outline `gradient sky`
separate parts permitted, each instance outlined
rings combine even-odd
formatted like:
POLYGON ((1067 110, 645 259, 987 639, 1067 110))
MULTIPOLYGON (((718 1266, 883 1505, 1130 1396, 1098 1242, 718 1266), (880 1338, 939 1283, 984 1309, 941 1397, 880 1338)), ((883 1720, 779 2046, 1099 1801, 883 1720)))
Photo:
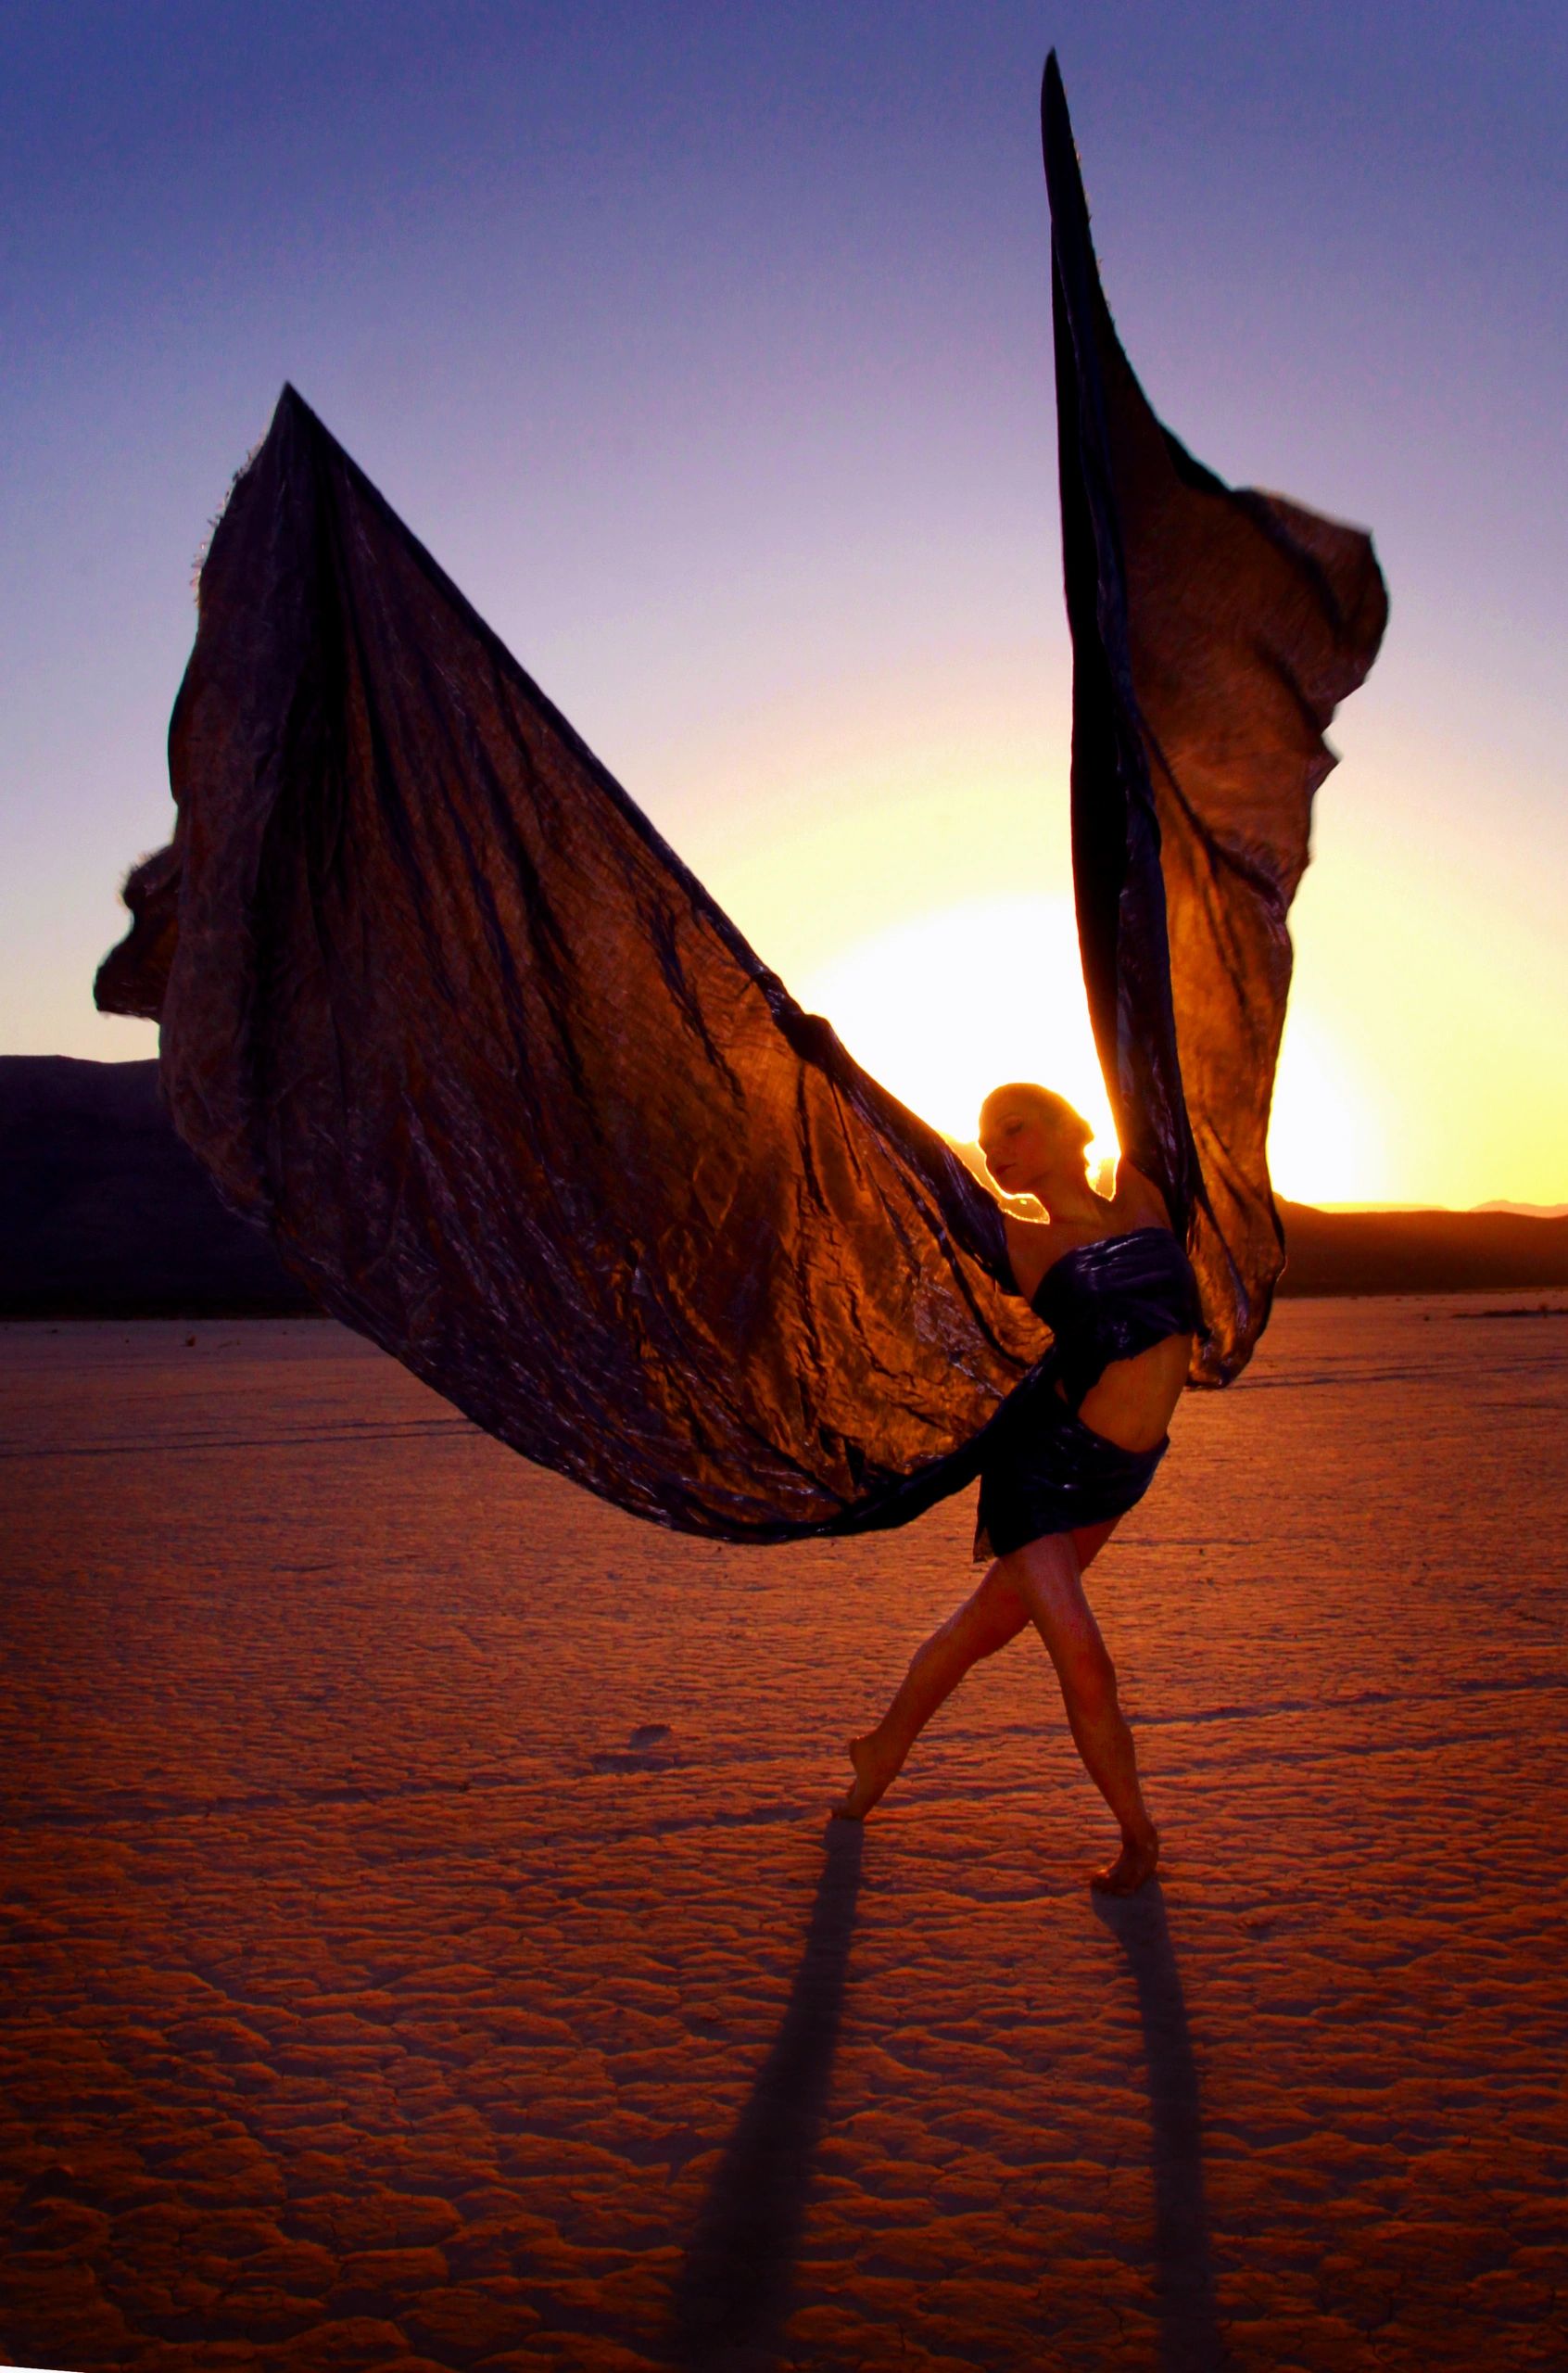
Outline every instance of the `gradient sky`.
POLYGON ((118 879, 171 829, 162 737, 191 635, 194 555, 289 376, 793 988, 905 1098, 961 1131, 971 1092, 1018 1070, 1082 1088, 1083 1032, 1066 905, 1069 655, 1059 586, 1038 81, 1046 44, 1059 49, 1112 310, 1156 409, 1210 467, 1372 527, 1394 599, 1385 655, 1332 734, 1344 761, 1321 795, 1273 1145, 1278 1185, 1317 1199, 1568 1199, 1564 451, 1567 16, 1560 5, 1144 6, 1142 0, 800 0, 774 5, 243 5, 0 6, 1 802, 0 1051, 150 1054, 153 1029, 94 1014, 91 971, 119 931, 118 879))

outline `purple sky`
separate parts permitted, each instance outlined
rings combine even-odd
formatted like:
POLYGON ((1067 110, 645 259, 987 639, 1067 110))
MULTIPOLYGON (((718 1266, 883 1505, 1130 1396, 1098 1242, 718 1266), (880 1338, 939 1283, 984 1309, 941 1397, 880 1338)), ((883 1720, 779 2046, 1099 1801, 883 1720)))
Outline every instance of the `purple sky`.
POLYGON ((834 0, 772 6, 56 5, 0 6, 3 649, 0 1051, 152 1052, 152 1031, 95 1017, 88 994, 125 864, 169 831, 162 734, 193 628, 189 573, 206 527, 288 375, 795 987, 929 910, 941 884, 967 908, 1062 887, 1068 661, 1057 576, 1038 78, 1048 42, 1060 52, 1112 308, 1156 408, 1211 467, 1372 526, 1394 594, 1386 654, 1334 736, 1347 761, 1319 801, 1318 862, 1298 907, 1300 1025, 1374 1118, 1350 1192, 1397 1197, 1568 1196, 1563 734, 1566 15, 1549 6, 1171 6, 834 0))

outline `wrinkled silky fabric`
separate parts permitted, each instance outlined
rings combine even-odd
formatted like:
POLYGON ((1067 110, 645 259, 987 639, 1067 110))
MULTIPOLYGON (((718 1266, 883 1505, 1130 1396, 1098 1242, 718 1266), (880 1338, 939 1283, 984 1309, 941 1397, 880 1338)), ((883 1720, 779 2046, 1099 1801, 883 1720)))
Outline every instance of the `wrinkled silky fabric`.
POLYGON ((1053 300, 1065 579, 1074 649, 1072 826, 1078 923, 1092 1022, 1123 1150, 1162 1187, 1177 1228, 1185 1230, 1209 1328, 1195 1354, 1195 1381, 1225 1383, 1241 1370, 1266 1322, 1284 1249, 1266 1163, 1267 1125, 1293 958, 1285 917, 1308 858, 1312 796, 1336 760, 1321 737, 1337 704, 1364 680, 1387 621, 1386 591, 1368 536, 1262 492, 1230 489, 1194 459, 1155 416, 1124 355, 1102 292, 1061 80, 1052 54, 1043 93, 1043 144, 1053 226, 1053 300))
POLYGON ((1049 1353, 1013 1391, 987 1432, 987 1452, 982 1466, 973 1555, 976 1563, 1008 1554, 1043 1536, 1101 1524, 1123 1516, 1144 1496, 1168 1448, 1169 1437, 1145 1451, 1131 1451, 1092 1430, 1060 1397, 1056 1358, 1049 1353))
POLYGON ((824 1022, 803 1013, 301 401, 285 390, 266 441, 235 486, 202 572, 197 641, 171 729, 178 860, 155 859, 134 934, 106 969, 101 996, 160 1012, 162 1077, 174 1121, 233 1205, 261 1222, 320 1300, 517 1449, 645 1516, 734 1540, 770 1540, 908 1511, 924 1470, 973 1440, 1046 1338, 1007 1291, 999 1210, 944 1142, 858 1070, 824 1022))
MULTIPOLYGON (((197 638, 170 730, 176 834, 126 885, 133 928, 99 973, 101 1006, 159 1018, 161 1076, 174 1122, 233 1205, 262 1225, 318 1299, 511 1445, 640 1516, 695 1532, 755 1542, 903 1522, 977 1474, 995 1415, 1046 1347, 1045 1329, 1012 1293, 999 1210, 943 1142, 853 1062, 824 1021, 803 1012, 292 388, 285 390, 265 442, 237 480, 201 572, 197 638)), ((1221 1203, 1199 1174, 1208 1119, 1182 1112, 1182 1013, 1211 1011, 1211 992, 1182 988, 1172 1017, 1157 844, 1124 770, 1104 780, 1110 827, 1079 831, 1075 857, 1102 1050, 1108 993, 1126 1141, 1203 1230, 1221 1203)), ((1243 1252, 1203 1269, 1208 1322, 1233 1357, 1258 1304, 1243 1252)), ((1220 1137, 1247 1097, 1267 1102, 1273 1040, 1267 1066, 1225 1080, 1220 1137)), ((1208 737, 1229 749, 1239 679, 1227 656, 1208 737)), ((1215 933, 1182 934, 1170 924, 1177 962, 1214 964, 1215 933)), ((1081 679, 1082 534, 1068 558, 1081 679)), ((1200 887, 1219 914, 1244 875, 1217 866, 1200 887)), ((1205 747, 1202 688, 1194 689, 1182 762, 1205 747)), ((1157 552, 1121 519, 1121 546, 1157 576, 1157 552)), ((1268 784, 1248 777, 1268 846, 1268 784)), ((1075 819, 1097 796, 1075 766, 1075 819)), ((1182 618, 1182 634, 1201 657, 1206 627, 1182 618)))

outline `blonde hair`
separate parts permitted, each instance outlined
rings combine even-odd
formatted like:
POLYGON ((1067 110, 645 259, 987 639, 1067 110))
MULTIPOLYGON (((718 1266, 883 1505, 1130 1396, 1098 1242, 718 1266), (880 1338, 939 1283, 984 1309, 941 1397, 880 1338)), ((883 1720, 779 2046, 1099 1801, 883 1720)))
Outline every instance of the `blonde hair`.
POLYGON ((1005 1102, 1020 1106, 1055 1130, 1071 1138, 1077 1149, 1085 1153, 1094 1133, 1092 1126, 1068 1099, 1036 1083, 1009 1083, 992 1091, 984 1099, 980 1117, 982 1129, 988 1113, 1005 1102))

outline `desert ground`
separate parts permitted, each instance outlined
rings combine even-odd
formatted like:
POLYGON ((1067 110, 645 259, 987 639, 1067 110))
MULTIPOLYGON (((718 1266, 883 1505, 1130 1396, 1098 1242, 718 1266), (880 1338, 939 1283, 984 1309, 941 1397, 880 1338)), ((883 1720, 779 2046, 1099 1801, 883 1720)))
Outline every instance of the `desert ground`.
POLYGON ((14 2364, 152 2373, 726 2368, 1550 2367, 1568 2362, 1568 1897, 1561 1866, 1568 1754, 1568 1316, 1483 1315, 1540 1296, 1288 1302, 1239 1387, 1185 1401, 1164 1470, 1092 1576, 1168 1846, 1162 1885, 1119 1908, 1091 1897, 1083 1875, 1114 1841, 1069 1744, 1043 1651, 1028 1636, 971 1678, 866 1831, 826 1821, 845 1734, 875 1715, 915 1643, 968 1584, 969 1505, 955 1502, 902 1536, 789 1550, 721 1549, 643 1528, 501 1450, 377 1352, 324 1322, 12 1325, 0 1330, 6 1882, 0 1971, 0 2355, 14 2364))

